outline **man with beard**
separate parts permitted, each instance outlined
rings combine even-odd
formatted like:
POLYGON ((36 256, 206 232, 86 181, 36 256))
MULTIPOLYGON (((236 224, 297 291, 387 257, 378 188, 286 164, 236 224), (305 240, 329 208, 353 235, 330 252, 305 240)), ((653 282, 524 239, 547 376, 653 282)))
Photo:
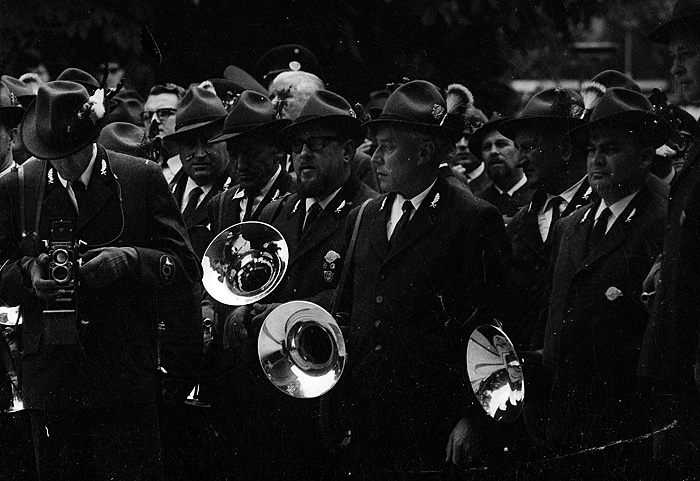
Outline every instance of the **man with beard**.
POLYGON ((175 198, 179 206, 195 251, 200 259, 212 239, 207 212, 207 205, 210 200, 229 185, 231 181, 227 171, 229 160, 224 143, 208 144, 210 138, 220 135, 227 112, 216 94, 198 87, 192 87, 183 98, 174 133, 164 137, 164 141, 171 141, 177 145, 184 175, 180 177, 172 188, 175 198))
POLYGON ((238 308, 227 319, 225 333, 234 345, 243 344, 242 360, 236 365, 241 371, 237 390, 241 398, 241 435, 245 442, 241 449, 243 471, 236 472, 244 479, 317 479, 330 468, 328 455, 317 432, 318 402, 290 398, 273 386, 262 371, 257 352, 258 331, 266 316, 281 303, 296 300, 308 300, 330 310, 334 292, 344 265, 347 246, 345 234, 347 216, 351 210, 377 194, 359 180, 351 167, 356 148, 365 138, 364 132, 349 103, 337 94, 324 90, 320 90, 312 94, 296 119, 281 132, 282 140, 293 154, 299 192, 269 203, 258 220, 271 224, 280 231, 288 245, 290 256, 286 275, 281 284, 258 304, 238 308), (256 459, 262 444, 270 457, 261 465, 250 465, 250 459, 256 459))
POLYGON ((512 140, 498 132, 498 126, 507 119, 495 113, 490 120, 474 133, 469 140, 469 149, 475 157, 481 158, 486 165, 486 171, 493 183, 479 197, 496 206, 503 215, 506 224, 518 211, 522 207, 530 202, 534 191, 530 186, 522 168, 517 165, 518 159, 518 151, 512 140))

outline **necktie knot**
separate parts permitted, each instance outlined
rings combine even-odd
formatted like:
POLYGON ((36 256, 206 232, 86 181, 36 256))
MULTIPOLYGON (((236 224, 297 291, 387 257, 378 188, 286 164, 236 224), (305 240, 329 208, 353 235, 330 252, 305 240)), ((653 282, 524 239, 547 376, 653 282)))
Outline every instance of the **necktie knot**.
POLYGON ((255 204, 255 200, 258 196, 258 192, 251 189, 245 190, 246 206, 244 214, 243 221, 247 221, 252 220, 253 212, 254 214, 253 208, 255 204))
POLYGON ((188 218, 197 207, 200 198, 204 190, 200 187, 196 187, 190 192, 188 201, 185 208, 183 212, 183 218, 188 218))
POLYGON ((402 208, 402 209, 404 213, 406 212, 410 213, 413 209, 413 205, 411 201, 407 200, 403 203, 402 208))
POLYGON ((406 200, 402 205, 402 209, 403 213, 399 219, 389 240, 390 247, 396 246, 397 241, 403 234, 410 219, 413 208, 413 204, 410 200, 406 200))
POLYGON ((323 209, 321 207, 316 201, 308 208, 304 226, 305 231, 318 217, 323 209))
POLYGON ((595 221, 590 233, 589 238, 588 247, 590 252, 602 239, 606 235, 608 221, 611 215, 610 209, 606 207, 595 221))

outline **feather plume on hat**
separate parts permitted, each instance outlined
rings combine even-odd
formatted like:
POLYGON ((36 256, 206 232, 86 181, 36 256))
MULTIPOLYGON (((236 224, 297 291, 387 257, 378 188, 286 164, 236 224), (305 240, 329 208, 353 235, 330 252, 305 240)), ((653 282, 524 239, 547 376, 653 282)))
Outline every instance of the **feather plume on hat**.
POLYGON ((448 86, 446 97, 446 113, 441 122, 442 126, 451 128, 455 130, 463 130, 469 119, 468 112, 474 108, 474 97, 470 90, 463 85, 454 83, 448 86))
POLYGON ((582 83, 580 93, 582 97, 584 105, 584 111, 580 118, 587 121, 590 118, 592 111, 606 92, 606 87, 601 83, 593 81, 587 81, 582 83))

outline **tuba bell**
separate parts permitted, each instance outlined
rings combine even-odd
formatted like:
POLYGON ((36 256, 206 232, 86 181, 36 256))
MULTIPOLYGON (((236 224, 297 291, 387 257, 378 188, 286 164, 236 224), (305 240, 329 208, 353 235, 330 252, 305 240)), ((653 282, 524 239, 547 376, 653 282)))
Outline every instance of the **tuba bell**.
POLYGON ((467 371, 471 386, 479 403, 489 416, 499 421, 510 422, 515 421, 522 411, 524 399, 524 386, 523 370, 521 362, 510 339, 500 327, 486 324, 478 327, 473 331, 468 342, 466 355, 467 371))
POLYGON ((282 280, 287 268, 289 256, 288 247, 281 233, 271 225, 256 221, 247 221, 230 226, 217 235, 208 246, 202 260, 204 287, 213 298, 224 304, 236 306, 248 305, 258 301, 272 292, 282 280))
POLYGON ((331 314, 316 304, 306 301, 292 301, 279 306, 268 315, 261 328, 258 338, 258 352, 261 365, 268 379, 281 391, 296 398, 315 398, 327 392, 337 383, 342 374, 347 357, 344 339, 339 326, 331 314))

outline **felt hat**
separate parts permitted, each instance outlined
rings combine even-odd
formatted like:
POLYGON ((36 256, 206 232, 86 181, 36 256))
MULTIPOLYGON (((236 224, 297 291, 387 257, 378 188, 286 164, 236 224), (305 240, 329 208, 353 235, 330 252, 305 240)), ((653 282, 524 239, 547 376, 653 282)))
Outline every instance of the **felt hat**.
POLYGON ((274 140, 281 130, 291 122, 287 119, 278 119, 272 103, 267 97, 257 92, 246 90, 239 97, 225 119, 222 134, 210 139, 208 143, 215 143, 225 141, 231 141, 257 134, 264 134, 274 140))
POLYGON ((100 85, 94 76, 80 69, 71 67, 64 70, 55 80, 70 81, 83 85, 87 90, 90 95, 100 88, 100 85))
POLYGON ((672 130, 668 123, 654 114, 652 104, 643 94, 627 89, 614 87, 607 90, 592 112, 589 122, 573 129, 570 134, 576 142, 582 143, 588 140, 591 130, 609 125, 621 125, 648 141, 650 146, 656 148, 664 144, 672 136, 672 130))
POLYGON ((580 94, 570 89, 557 88, 541 91, 531 98, 517 118, 507 120, 500 124, 498 129, 504 136, 513 139, 520 129, 535 126, 545 127, 549 126, 564 126, 568 131, 587 122, 580 118, 584 112, 584 103, 580 94))
POLYGON ((0 81, 0 120, 6 127, 13 128, 20 123, 24 114, 24 109, 20 106, 18 101, 10 89, 4 82, 0 81))
POLYGON ((254 72, 257 79, 265 85, 269 85, 272 81, 279 73, 287 71, 303 71, 315 74, 319 77, 322 77, 322 71, 319 63, 314 53, 304 46, 297 44, 286 44, 274 48, 268 51, 259 59, 254 68, 254 72))
POLYGON ((135 90, 127 90, 121 89, 111 100, 112 102, 109 116, 106 123, 121 122, 127 122, 139 126, 143 124, 141 117, 143 110, 143 99, 135 90))
POLYGON ((445 136, 456 142, 463 137, 464 120, 461 114, 451 122, 448 116, 446 101, 438 87, 429 82, 421 80, 414 80, 401 85, 393 91, 387 100, 378 118, 369 121, 362 125, 373 129, 382 124, 401 124, 445 136))
POLYGON ((131 123, 125 122, 113 122, 104 127, 99 136, 98 142, 104 147, 109 150, 147 159, 156 159, 155 151, 160 147, 161 138, 157 137, 153 140, 149 139, 144 130, 131 123))
POLYGON ((256 80, 252 75, 240 68, 234 65, 229 65, 224 72, 224 78, 229 81, 241 87, 241 92, 244 90, 252 90, 260 93, 264 95, 268 95, 267 89, 256 80))
POLYGON ((499 112, 495 112, 488 121, 473 133, 469 138, 468 147, 471 152, 477 159, 481 159, 482 151, 482 143, 484 138, 490 133, 498 130, 498 127, 509 118, 502 116, 499 112))
POLYGON ((31 104, 36 97, 36 94, 30 85, 16 78, 4 74, 0 79, 9 89, 21 106, 25 109, 31 104))
POLYGON ((37 158, 50 160, 64 158, 81 150, 94 141, 105 124, 109 109, 109 101, 103 90, 99 89, 92 97, 85 87, 75 82, 57 80, 40 85, 36 99, 27 109, 21 125, 20 134, 26 149, 37 158))
POLYGON ((347 134, 349 138, 354 140, 358 145, 364 141, 365 133, 361 123, 351 105, 342 96, 327 90, 318 90, 311 95, 295 120, 281 131, 282 140, 286 142, 300 128, 315 124, 323 126, 327 126, 338 129, 338 133, 347 134))
POLYGON ((674 5, 671 15, 669 20, 651 31, 647 37, 651 42, 662 44, 667 44, 673 36, 678 36, 682 38, 695 38, 699 35, 697 33, 700 26, 700 0, 678 0, 674 5))
POLYGON ((223 124, 223 120, 227 116, 227 112, 218 96, 209 90, 197 87, 192 87, 187 92, 181 101, 176 120, 175 131, 171 134, 164 137, 164 140, 173 140, 175 141, 185 133, 211 124, 218 123, 223 124))

